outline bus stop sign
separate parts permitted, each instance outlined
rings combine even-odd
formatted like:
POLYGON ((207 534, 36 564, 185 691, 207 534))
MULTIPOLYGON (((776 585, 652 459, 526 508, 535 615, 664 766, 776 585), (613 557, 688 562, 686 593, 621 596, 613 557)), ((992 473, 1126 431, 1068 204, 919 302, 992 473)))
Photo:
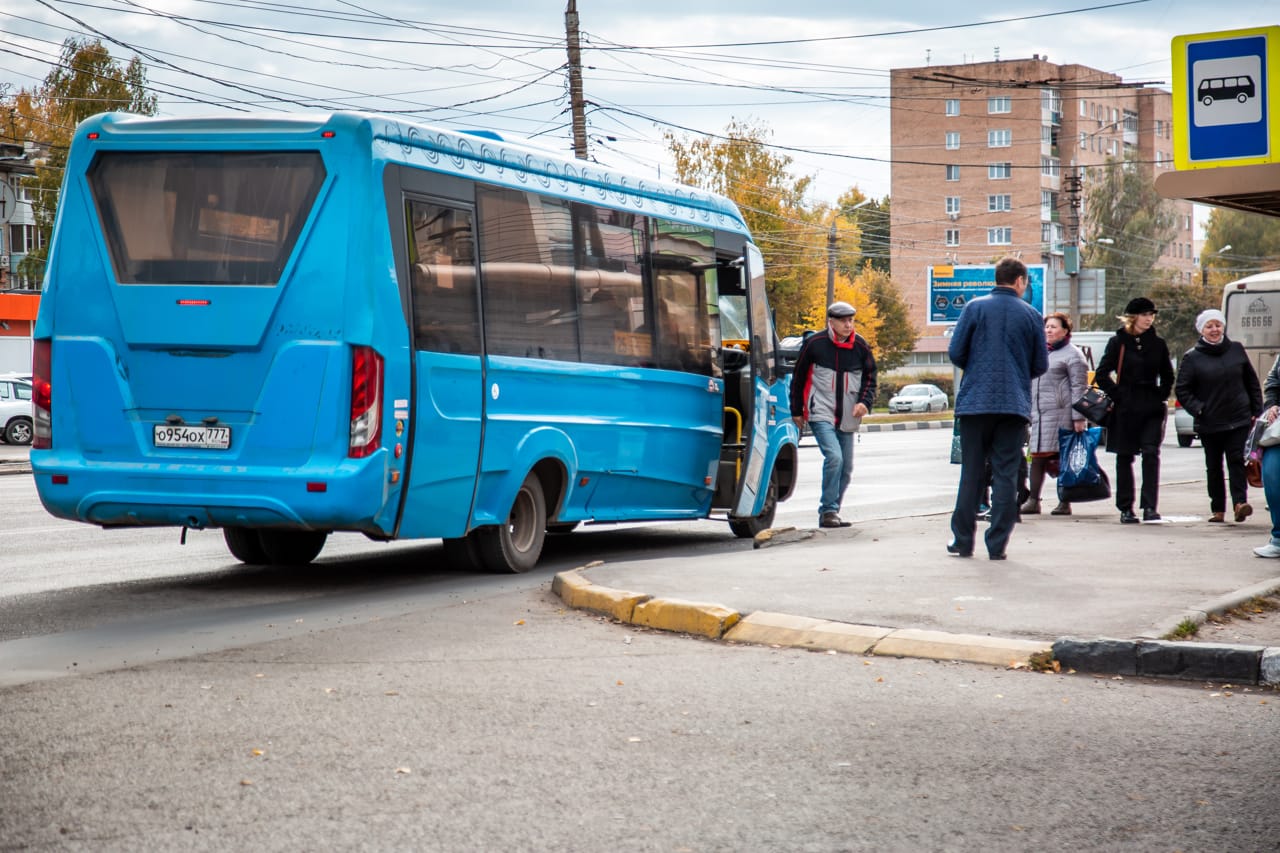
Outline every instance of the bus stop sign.
POLYGON ((1271 83, 1280 80, 1280 27, 1263 27, 1175 37, 1172 41, 1174 160, 1177 169, 1188 169, 1279 162, 1280 125, 1275 118, 1278 104, 1271 83))

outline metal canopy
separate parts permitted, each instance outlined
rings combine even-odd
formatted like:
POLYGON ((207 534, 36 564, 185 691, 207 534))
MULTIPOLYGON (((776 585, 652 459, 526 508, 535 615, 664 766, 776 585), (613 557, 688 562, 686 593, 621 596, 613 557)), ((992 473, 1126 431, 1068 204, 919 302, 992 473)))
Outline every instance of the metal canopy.
POLYGON ((1276 217, 1280 217, 1280 163, 1262 164, 1166 172, 1157 176, 1155 186, 1158 193, 1165 198, 1185 200, 1276 217))

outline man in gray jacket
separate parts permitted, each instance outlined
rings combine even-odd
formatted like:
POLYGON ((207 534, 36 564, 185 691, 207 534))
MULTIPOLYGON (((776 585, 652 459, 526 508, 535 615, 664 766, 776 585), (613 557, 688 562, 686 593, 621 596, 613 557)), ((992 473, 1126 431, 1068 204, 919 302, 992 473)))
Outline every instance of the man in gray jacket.
POLYGON ((854 331, 855 308, 847 302, 835 301, 827 309, 828 327, 826 333, 813 334, 805 341, 795 365, 790 392, 791 411, 799 430, 807 420, 824 458, 819 515, 819 527, 834 528, 851 526, 838 515, 843 496, 850 481, 854 462, 854 438, 862 419, 872 408, 876 392, 876 364, 868 343, 854 331))
POLYGON ((1048 370, 1048 355, 1041 314, 1022 299, 1028 285, 1027 268, 1020 260, 1007 256, 995 266, 995 286, 988 295, 971 300, 962 311, 949 344, 949 360, 964 371, 955 403, 961 446, 961 473, 951 524, 953 539, 946 550, 957 557, 973 556, 978 505, 985 486, 985 467, 989 458, 991 465, 991 524, 984 539, 991 560, 1002 560, 1017 517, 1017 481, 1027 427, 1031 413, 1031 380, 1048 370))

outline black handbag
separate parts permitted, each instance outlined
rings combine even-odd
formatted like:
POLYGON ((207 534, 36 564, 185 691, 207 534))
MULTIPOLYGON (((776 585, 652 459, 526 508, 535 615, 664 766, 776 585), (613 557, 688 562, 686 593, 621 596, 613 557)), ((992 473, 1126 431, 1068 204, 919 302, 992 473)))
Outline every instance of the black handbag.
POLYGON ((1095 387, 1090 387, 1085 390, 1081 397, 1072 404, 1072 408, 1086 417, 1092 423, 1102 425, 1114 408, 1114 402, 1101 390, 1095 387))
MULTIPOLYGON (((1081 397, 1072 404, 1072 408, 1085 416, 1088 420, 1097 425, 1104 426, 1106 420, 1114 409, 1114 401, 1103 391, 1095 386, 1091 386, 1085 390, 1081 397)), ((1117 367, 1115 374, 1118 383, 1124 360, 1125 347, 1121 344, 1117 367)))

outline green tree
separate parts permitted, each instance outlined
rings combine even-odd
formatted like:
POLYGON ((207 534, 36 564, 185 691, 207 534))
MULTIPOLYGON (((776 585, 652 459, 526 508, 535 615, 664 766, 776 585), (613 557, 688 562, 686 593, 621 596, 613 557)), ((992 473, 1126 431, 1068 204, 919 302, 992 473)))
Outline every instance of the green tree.
POLYGON ((38 282, 42 280, 70 142, 76 126, 84 119, 101 112, 122 111, 151 115, 156 113, 156 97, 148 93, 145 67, 136 56, 123 67, 100 41, 70 37, 63 43, 58 63, 35 90, 20 90, 9 105, 14 116, 14 131, 21 139, 34 141, 47 154, 37 162, 36 175, 28 181, 37 228, 42 238, 39 247, 27 254, 19 266, 18 274, 38 282))
POLYGON ((1180 361, 1183 354, 1195 344, 1199 337, 1194 326, 1195 317, 1206 308, 1218 308, 1222 303, 1222 287, 1197 281, 1188 284, 1169 281, 1162 281, 1153 286, 1148 295, 1159 308, 1157 332, 1166 340, 1173 359, 1180 361))
POLYGON ((1107 163, 1090 171, 1086 193, 1085 232, 1106 237, 1110 242, 1106 244, 1093 241, 1086 247, 1084 261, 1088 267, 1106 269, 1106 313, 1081 324, 1093 328, 1113 328, 1116 316, 1131 298, 1140 295, 1149 295, 1157 284, 1171 281, 1171 273, 1158 269, 1156 265, 1166 247, 1176 234, 1177 216, 1175 206, 1156 193, 1149 171, 1127 154, 1123 160, 1108 159, 1107 163))
POLYGON ((890 271, 890 197, 886 195, 883 199, 878 201, 873 199, 854 213, 860 226, 861 234, 860 252, 863 258, 871 264, 874 269, 887 275, 890 271))
POLYGON ((1210 273, 1204 277, 1219 288, 1230 281, 1256 272, 1280 268, 1280 218, 1224 208, 1216 208, 1211 211, 1206 228, 1204 245, 1201 254, 1202 269, 1210 273))

